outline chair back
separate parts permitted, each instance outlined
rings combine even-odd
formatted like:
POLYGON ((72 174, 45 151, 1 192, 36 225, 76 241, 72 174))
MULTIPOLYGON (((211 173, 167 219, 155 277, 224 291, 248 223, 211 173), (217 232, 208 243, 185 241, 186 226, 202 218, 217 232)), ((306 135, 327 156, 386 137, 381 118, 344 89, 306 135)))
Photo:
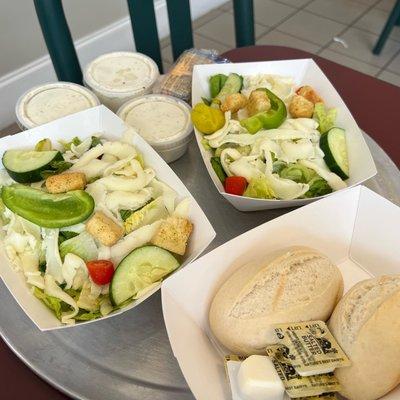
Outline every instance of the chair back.
MULTIPOLYGON (((35 8, 44 38, 56 73, 59 80, 82 84, 82 72, 65 15, 61 0, 34 0, 35 8)), ((161 72, 163 71, 158 33, 155 15, 154 4, 152 0, 127 0, 128 8, 130 15, 136 50, 151 57, 157 64, 161 72)), ((166 0, 169 22, 172 49, 174 61, 185 50, 193 47, 193 37, 190 7, 190 0, 166 0)), ((254 30, 253 0, 233 0, 234 7, 235 34, 237 47, 253 45, 255 41, 254 30)))

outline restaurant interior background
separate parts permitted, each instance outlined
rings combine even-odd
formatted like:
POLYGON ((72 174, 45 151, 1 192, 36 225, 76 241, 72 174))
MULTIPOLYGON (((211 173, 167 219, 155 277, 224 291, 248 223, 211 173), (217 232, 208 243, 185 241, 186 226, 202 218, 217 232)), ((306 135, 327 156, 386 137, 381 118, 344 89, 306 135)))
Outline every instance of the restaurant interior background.
MULTIPOLYGON (((281 45, 305 50, 396 85, 400 86, 400 26, 394 28, 380 56, 373 55, 372 50, 394 4, 395 0, 254 0, 256 44, 265 45, 281 45)), ((0 0, 1 7, 0 20, 0 129, 2 135, 17 132, 18 128, 14 121, 14 105, 20 95, 34 85, 57 80, 40 29, 32 0, 0 0)), ((125 0, 68 0, 63 2, 66 15, 82 67, 100 54, 113 51, 134 49, 131 27, 125 0)), ((197 48, 213 48, 222 52, 235 47, 232 4, 223 0, 191 0, 194 35, 194 42, 197 48)), ((155 8, 161 44, 164 69, 168 69, 172 63, 172 54, 168 34, 168 19, 165 0, 155 0, 155 8)))

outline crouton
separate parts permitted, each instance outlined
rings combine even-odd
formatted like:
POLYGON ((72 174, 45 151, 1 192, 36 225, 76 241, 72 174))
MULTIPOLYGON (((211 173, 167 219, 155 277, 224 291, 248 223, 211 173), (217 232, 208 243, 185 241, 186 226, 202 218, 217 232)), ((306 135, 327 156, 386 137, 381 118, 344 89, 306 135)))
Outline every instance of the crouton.
POLYGON ((247 102, 247 97, 240 93, 234 93, 229 95, 228 95, 225 100, 222 104, 221 107, 221 111, 225 112, 227 111, 231 111, 231 113, 235 113, 246 106, 247 102))
POLYGON ((123 227, 119 225, 113 220, 107 216, 102 212, 97 212, 86 222, 86 229, 88 233, 89 233, 106 246, 111 246, 115 244, 119 239, 123 237, 124 233, 123 227))
POLYGON ((184 255, 185 253, 188 240, 193 228, 192 223, 188 220, 184 218, 178 217, 168 217, 160 226, 159 230, 151 240, 151 243, 155 245, 163 248, 172 252, 180 255, 184 255))
POLYGON ((294 95, 289 105, 289 111, 292 117, 295 118, 311 118, 313 115, 314 109, 314 105, 313 103, 302 96, 298 95, 294 95))
POLYGON ((261 112, 263 112, 267 111, 271 108, 271 104, 267 94, 265 91, 261 90, 255 90, 251 92, 247 106, 248 116, 252 116, 261 112))
POLYGON ((295 92, 299 95, 305 98, 309 101, 315 104, 319 102, 323 102, 323 100, 319 95, 311 86, 306 85, 301 87, 295 92))
POLYGON ((45 182, 46 187, 49 193, 62 193, 67 192, 73 190, 84 189, 86 185, 86 178, 84 173, 78 172, 66 172, 68 173, 59 174, 48 177, 45 182))

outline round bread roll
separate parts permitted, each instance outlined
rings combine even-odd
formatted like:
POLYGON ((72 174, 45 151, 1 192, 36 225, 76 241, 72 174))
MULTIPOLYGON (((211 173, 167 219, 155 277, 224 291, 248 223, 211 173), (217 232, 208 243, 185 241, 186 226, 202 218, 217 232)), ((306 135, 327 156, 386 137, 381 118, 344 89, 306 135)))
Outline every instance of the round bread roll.
POLYGON ((363 281, 354 286, 343 298, 336 307, 329 322, 329 328, 340 345, 352 362, 352 366, 335 370, 335 374, 342 386, 342 395, 351 400, 374 400, 382 397, 400 383, 400 275, 384 276, 363 281))
POLYGON ((272 325, 278 323, 297 322, 315 320, 328 320, 343 291, 343 279, 339 270, 328 258, 313 249, 301 247, 287 250, 280 256, 259 264, 251 264, 243 266, 233 273, 219 289, 212 302, 209 315, 210 327, 217 339, 232 352, 239 355, 264 354, 266 345, 275 343, 276 339, 273 333, 272 325))

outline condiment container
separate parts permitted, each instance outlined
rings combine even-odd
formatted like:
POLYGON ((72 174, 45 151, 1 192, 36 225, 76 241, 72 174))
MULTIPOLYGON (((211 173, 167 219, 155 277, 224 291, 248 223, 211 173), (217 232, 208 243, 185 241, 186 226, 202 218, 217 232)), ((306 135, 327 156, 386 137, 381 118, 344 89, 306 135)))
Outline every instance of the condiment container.
POLYGON ((154 94, 144 96, 127 102, 117 112, 118 116, 135 129, 162 157, 168 163, 174 161, 182 156, 186 151, 189 143, 192 137, 191 133, 193 129, 190 114, 190 107, 184 102, 176 98, 166 95, 154 94))
POLYGON ((84 73, 84 83, 88 87, 98 96, 100 102, 115 112, 126 102, 131 99, 150 93, 153 86, 159 76, 157 64, 149 57, 140 53, 128 52, 113 52, 98 57, 88 64, 84 73))
POLYGON ((55 82, 34 87, 22 94, 17 102, 15 110, 18 124, 22 130, 30 129, 68 115, 96 106, 100 104, 99 99, 88 89, 80 85, 68 82, 55 82))

